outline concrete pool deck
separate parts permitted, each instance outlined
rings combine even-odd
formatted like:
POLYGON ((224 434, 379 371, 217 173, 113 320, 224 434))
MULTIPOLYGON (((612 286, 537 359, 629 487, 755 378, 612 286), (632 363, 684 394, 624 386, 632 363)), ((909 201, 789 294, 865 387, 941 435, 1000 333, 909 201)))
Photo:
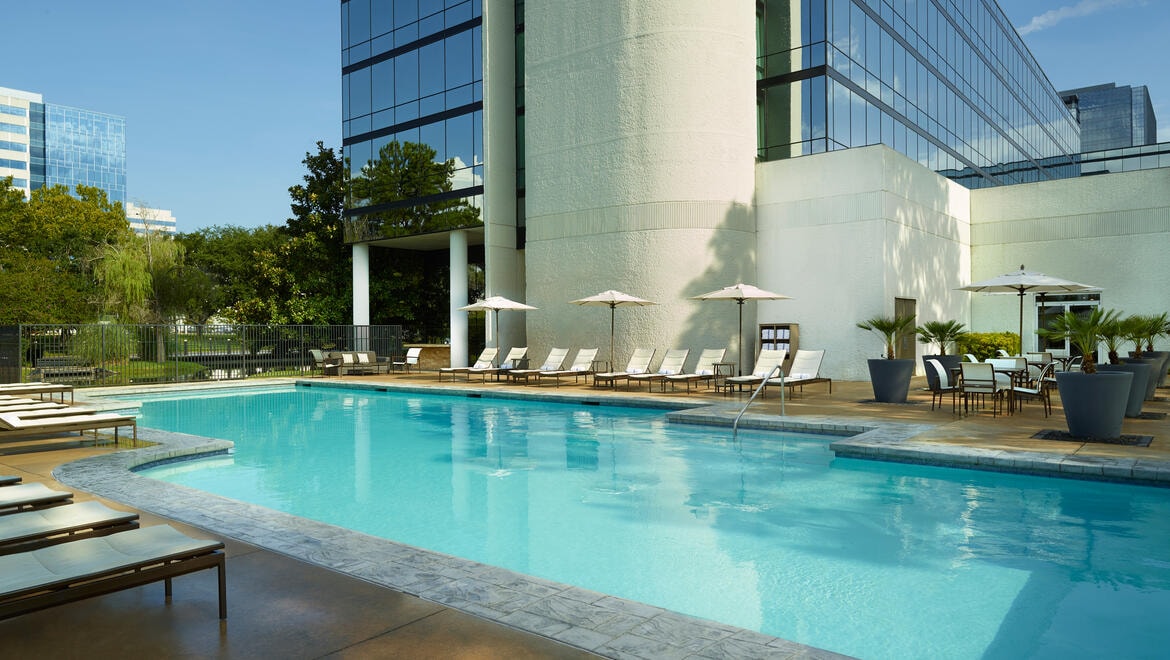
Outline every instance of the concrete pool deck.
MULTIPOLYGON (((218 445, 205 439, 142 429, 139 437, 160 442, 159 446, 131 451, 80 445, 77 436, 0 444, 0 472, 73 490, 79 499, 101 498, 113 505, 143 511, 143 523, 172 522, 196 536, 221 538, 228 543, 229 620, 222 625, 215 619, 213 579, 196 574, 176 580, 174 603, 163 607, 161 586, 153 585, 0 622, 0 638, 14 641, 13 651, 68 655, 84 649, 90 657, 118 657, 129 651, 204 657, 383 657, 396 654, 418 657, 586 657, 592 653, 609 657, 835 657, 832 653, 580 589, 405 546, 143 478, 129 473, 127 467, 218 445), (105 648, 93 646, 98 639, 111 640, 105 648)), ((786 401, 784 424, 799 424, 817 432, 862 433, 833 443, 835 450, 870 457, 1170 485, 1170 407, 1163 391, 1145 407, 1152 419, 1126 420, 1124 433, 1154 437, 1149 447, 1032 439, 1037 430, 1064 428, 1059 410, 1046 420, 1038 403, 1013 416, 952 416, 949 406, 931 412, 929 393, 914 390, 907 405, 868 404, 869 383, 834 383, 831 396, 821 383, 786 401)), ((518 395, 617 403, 628 400, 669 409, 709 407, 670 414, 681 421, 730 423, 747 397, 705 393, 626 391, 563 383, 559 388, 440 381, 431 374, 312 379, 308 384, 453 389, 473 396, 518 395)), ((743 425, 776 426, 780 404, 775 391, 752 405, 743 425)))

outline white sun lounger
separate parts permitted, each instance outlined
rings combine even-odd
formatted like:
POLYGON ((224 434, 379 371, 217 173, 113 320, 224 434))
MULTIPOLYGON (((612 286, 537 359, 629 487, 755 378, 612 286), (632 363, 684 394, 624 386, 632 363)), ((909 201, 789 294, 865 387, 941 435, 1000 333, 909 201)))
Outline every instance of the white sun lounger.
POLYGON ((15 412, 0 413, 0 441, 12 438, 43 434, 55 434, 93 430, 96 438, 96 430, 104 428, 113 428, 115 432, 115 442, 117 442, 119 428, 128 426, 133 429, 133 439, 137 439, 136 417, 111 413, 85 413, 83 409, 73 409, 77 414, 61 415, 37 415, 34 411, 30 416, 15 412))
POLYGON ((529 379, 543 371, 554 371, 562 368, 568 353, 568 349, 560 348, 552 348, 547 359, 539 369, 513 369, 507 372, 510 379, 515 382, 522 379, 527 383, 529 379))
POLYGON ((138 527, 139 514, 115 510, 97 501, 86 501, 40 510, 29 511, 0 517, 0 555, 27 551, 87 537, 106 535, 138 527))
POLYGON ((52 490, 40 482, 21 483, 0 488, 0 515, 14 514, 20 512, 57 506, 68 504, 72 498, 72 492, 52 490))
POLYGON ((570 376, 574 377, 575 383, 581 377, 586 377, 595 371, 593 365, 598 349, 594 348, 584 349, 579 349, 576 356, 568 369, 561 369, 538 372, 537 377, 541 380, 548 378, 554 379, 558 388, 561 378, 570 376))
POLYGON ((665 391, 666 376, 682 374, 685 362, 689 354, 689 349, 669 349, 656 372, 652 373, 632 374, 627 378, 630 383, 639 382, 646 382, 649 392, 653 382, 661 382, 663 391, 665 391))
POLYGON ((704 349, 696 363, 694 372, 674 375, 667 375, 664 380, 671 383, 672 389, 679 382, 685 383, 689 395, 691 382, 707 382, 709 388, 716 376, 716 364, 722 364, 727 349, 704 349))
POLYGON ((46 394, 51 398, 58 395, 63 402, 64 395, 68 394, 72 404, 74 395, 74 389, 72 385, 55 383, 8 383, 0 385, 0 394, 6 395, 25 396, 32 394, 39 394, 43 399, 46 394))
POLYGON ((0 620, 95 596, 165 580, 165 596, 169 600, 172 593, 172 577, 215 567, 218 573, 219 619, 226 619, 226 587, 224 546, 222 542, 190 538, 166 524, 115 533, 108 536, 83 539, 30 551, 0 557, 0 620))
POLYGON ((594 374, 594 387, 607 383, 615 389, 618 380, 628 380, 631 375, 645 373, 649 370, 649 366, 655 353, 655 349, 639 348, 635 349, 624 371, 616 371, 594 374))

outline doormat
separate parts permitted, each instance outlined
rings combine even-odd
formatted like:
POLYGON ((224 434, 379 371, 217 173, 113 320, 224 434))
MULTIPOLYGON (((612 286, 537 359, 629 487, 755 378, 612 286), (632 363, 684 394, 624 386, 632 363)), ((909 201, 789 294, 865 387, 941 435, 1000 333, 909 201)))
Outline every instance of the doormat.
POLYGON ((1087 443, 1099 443, 1132 446, 1148 447, 1154 436, 1142 435, 1122 435, 1118 438, 1112 439, 1093 439, 1074 436, 1064 431, 1045 429, 1037 432, 1030 437, 1037 439, 1065 441, 1087 443))
POLYGON ((1150 412, 1144 411, 1139 414, 1139 419, 1155 420, 1159 420, 1167 418, 1167 413, 1163 412, 1150 412))

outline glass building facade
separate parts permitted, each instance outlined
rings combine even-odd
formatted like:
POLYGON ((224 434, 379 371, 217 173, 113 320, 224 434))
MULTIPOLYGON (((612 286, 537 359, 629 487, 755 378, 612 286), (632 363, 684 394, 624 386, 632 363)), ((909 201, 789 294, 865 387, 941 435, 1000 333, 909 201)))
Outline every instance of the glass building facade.
POLYGON ((1120 86, 1110 83, 1059 92, 1066 104, 1080 123, 1082 149, 1086 152, 1092 152, 1156 144, 1157 124, 1147 88, 1143 86, 1120 86))
POLYGON ((43 125, 43 143, 32 142, 33 190, 43 186, 64 185, 72 190, 78 184, 104 189, 110 201, 125 204, 126 200, 126 129, 124 117, 53 104, 44 104, 38 108, 34 106, 32 123, 35 127, 38 112, 43 125), (43 181, 38 181, 39 170, 43 170, 43 181), (44 152, 38 158, 37 150, 44 152))
POLYGON ((998 5, 993 0, 762 0, 758 5, 758 76, 759 159, 771 160, 882 143, 971 188, 1077 176, 1076 154, 1081 150, 1078 125, 998 5))
POLYGON ((357 242, 424 233, 467 226, 479 226, 483 192, 483 119, 482 0, 341 0, 342 44, 343 153, 350 183, 346 207, 346 241, 357 242), (433 151, 433 162, 454 162, 453 172, 445 184, 386 191, 383 186, 354 184, 373 175, 379 162, 407 162, 429 151, 406 148, 410 145, 425 145, 433 151), (437 214, 449 221, 416 223, 410 219, 437 214), (372 195, 365 190, 382 190, 372 195))

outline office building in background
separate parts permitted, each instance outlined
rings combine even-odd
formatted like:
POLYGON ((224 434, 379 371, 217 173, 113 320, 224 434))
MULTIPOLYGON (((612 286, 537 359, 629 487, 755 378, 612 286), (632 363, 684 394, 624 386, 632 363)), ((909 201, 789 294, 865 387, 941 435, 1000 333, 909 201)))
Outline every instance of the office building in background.
POLYGON ((1080 125, 1082 152, 1091 152, 1151 145, 1157 143, 1157 122, 1146 86, 1117 86, 1115 82, 1063 91, 1059 94, 1080 125))
POLYGON ((126 123, 123 117, 99 112, 44 102, 40 94, 0 87, 0 177, 11 175, 14 179, 14 186, 28 193, 44 186, 63 185, 73 191, 78 184, 104 189, 110 201, 126 204, 126 123))

